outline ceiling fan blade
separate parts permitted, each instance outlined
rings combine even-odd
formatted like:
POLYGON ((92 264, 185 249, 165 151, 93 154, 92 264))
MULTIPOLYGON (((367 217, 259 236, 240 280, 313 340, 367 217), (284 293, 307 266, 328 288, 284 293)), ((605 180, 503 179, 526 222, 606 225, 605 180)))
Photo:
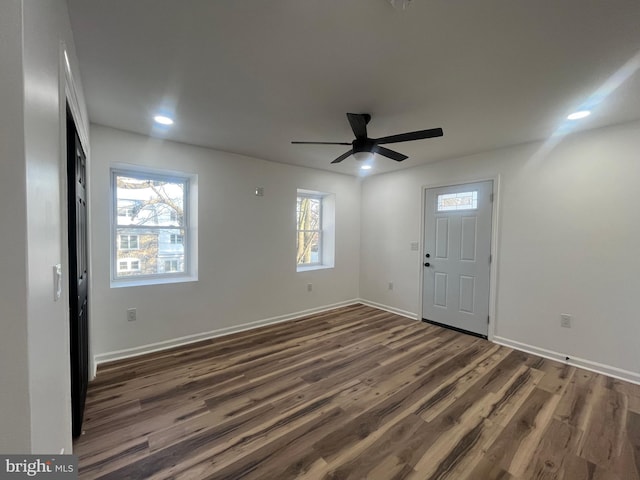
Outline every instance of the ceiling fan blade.
POLYGON ((357 139, 367 138, 367 131, 366 126, 370 119, 371 118, 369 114, 359 114, 347 113, 348 119, 354 134, 357 139))
POLYGON ((349 151, 345 153, 331 162, 332 164, 339 163, 346 159, 348 157, 353 154, 353 150, 349 150, 349 151))
POLYGON ((293 141, 290 143, 295 144, 302 144, 323 145, 352 145, 352 143, 346 142, 315 142, 297 141, 293 141))
POLYGON ((433 129, 423 130, 395 135, 380 138, 375 140, 377 144, 385 144, 402 142, 425 139, 430 138, 443 136, 443 130, 440 128, 435 128, 433 129))
POLYGON ((394 160, 398 162, 402 161, 408 158, 407 156, 398 152, 376 145, 372 150, 373 152, 378 154, 389 158, 394 160))

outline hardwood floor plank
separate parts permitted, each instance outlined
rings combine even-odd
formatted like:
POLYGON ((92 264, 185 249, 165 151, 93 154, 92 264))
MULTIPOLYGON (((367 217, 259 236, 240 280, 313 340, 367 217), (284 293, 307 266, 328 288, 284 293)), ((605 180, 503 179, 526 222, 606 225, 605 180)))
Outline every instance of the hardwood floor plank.
MULTIPOLYGON (((466 475, 459 477, 462 480, 518 480, 497 464, 491 462, 484 457, 475 467, 472 471, 466 473, 466 475)), ((576 480, 583 477, 575 477, 576 480)))
POLYGON ((417 381, 401 389, 383 401, 377 404, 315 444, 314 448, 319 451, 322 457, 330 463, 335 457, 350 446, 361 441, 384 424, 401 415, 410 413, 412 407, 421 402, 425 391, 433 390, 438 384, 450 376, 454 372, 469 365, 473 358, 483 350, 475 344, 471 344, 468 348, 454 356, 451 359, 430 371, 417 381))
POLYGON ((567 384, 567 379, 571 378, 577 369, 571 366, 550 360, 545 360, 544 364, 540 367, 536 369, 545 373, 545 375, 537 387, 554 394, 559 394, 563 391, 567 384))
POLYGON ((487 405, 487 409, 483 412, 483 416, 505 427, 510 423, 520 407, 527 399, 536 387, 540 380, 544 374, 541 372, 523 365, 518 369, 514 371, 512 377, 492 396, 490 401, 487 405))
POLYGON ((550 419, 554 405, 554 395, 545 390, 535 388, 487 451, 487 458, 490 462, 498 464, 516 477, 520 476, 515 472, 523 470, 531 460, 531 456, 537 445, 541 434, 546 428, 546 418, 550 419))
POLYGON ((609 389, 604 386, 604 382, 599 382, 600 387, 592 404, 594 412, 590 417, 578 452, 579 456, 591 462, 608 470, 612 469, 621 453, 627 427, 627 400, 626 396, 614 390, 609 389))
POLYGON ((74 442, 81 479, 201 480, 206 479, 389 479, 512 480, 548 479, 569 480, 640 480, 640 387, 494 344, 483 340, 362 305, 351 305, 329 311, 100 366, 97 379, 89 385, 83 435, 74 442))
POLYGON ((388 478, 386 477, 376 477, 373 471, 390 471, 397 476, 403 471, 409 472, 414 470, 396 457, 390 458, 398 447, 407 442, 424 423, 416 414, 409 414, 391 427, 384 435, 373 442, 366 448, 347 460, 342 459, 334 464, 329 464, 330 470, 323 478, 338 478, 342 479, 367 477, 368 478, 388 478))
POLYGON ((582 434, 578 429, 556 419, 552 419, 546 431, 544 436, 538 445, 531 461, 524 472, 523 478, 538 479, 549 479, 564 478, 566 469, 565 460, 565 452, 570 451, 575 451, 578 443, 582 434))
POLYGON ((585 479, 590 480, 636 480, 632 477, 626 476, 621 477, 615 473, 602 468, 584 459, 574 455, 567 455, 565 460, 566 470, 563 477, 557 477, 563 480, 585 479))

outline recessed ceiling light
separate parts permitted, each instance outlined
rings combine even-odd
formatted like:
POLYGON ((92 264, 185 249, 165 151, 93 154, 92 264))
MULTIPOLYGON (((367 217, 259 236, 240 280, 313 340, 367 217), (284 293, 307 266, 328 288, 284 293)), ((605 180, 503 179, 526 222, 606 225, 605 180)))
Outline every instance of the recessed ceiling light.
POLYGON ((154 117, 154 121, 162 125, 171 125, 175 122, 170 118, 166 116, 161 115, 157 115, 154 117))
POLYGON ((369 170, 373 167, 370 165, 362 165, 360 168, 363 170, 369 170))
POLYGON ((590 111, 586 110, 580 110, 582 111, 577 111, 567 116, 568 121, 569 120, 575 120, 584 118, 590 115, 591 113, 590 111))

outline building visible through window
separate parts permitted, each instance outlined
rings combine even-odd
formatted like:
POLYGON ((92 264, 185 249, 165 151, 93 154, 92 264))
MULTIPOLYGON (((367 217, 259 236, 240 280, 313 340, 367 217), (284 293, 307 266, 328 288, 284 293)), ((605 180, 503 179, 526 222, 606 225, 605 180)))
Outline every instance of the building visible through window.
POLYGON ((114 205, 113 230, 114 245, 112 262, 113 268, 113 280, 137 278, 147 278, 188 273, 186 269, 189 253, 188 248, 189 223, 188 206, 189 178, 133 171, 123 171, 113 170, 112 175, 112 185, 114 205))

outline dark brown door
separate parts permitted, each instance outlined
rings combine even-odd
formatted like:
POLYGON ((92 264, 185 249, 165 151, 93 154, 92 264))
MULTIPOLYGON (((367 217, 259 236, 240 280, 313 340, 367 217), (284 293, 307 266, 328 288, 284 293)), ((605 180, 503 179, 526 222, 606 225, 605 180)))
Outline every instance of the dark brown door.
POLYGON ((82 431, 82 424, 88 380, 88 270, 86 187, 86 159, 71 112, 67 106, 67 159, 68 215, 69 265, 70 338, 71 372, 72 426, 73 437, 79 436, 82 431))

